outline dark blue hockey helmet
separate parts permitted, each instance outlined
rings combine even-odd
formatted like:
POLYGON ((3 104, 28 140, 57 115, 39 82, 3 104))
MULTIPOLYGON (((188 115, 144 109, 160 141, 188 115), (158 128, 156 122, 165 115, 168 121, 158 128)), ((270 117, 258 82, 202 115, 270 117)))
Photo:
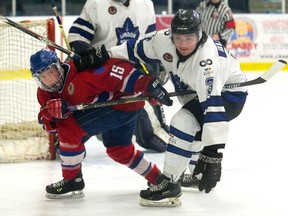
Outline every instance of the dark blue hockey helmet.
POLYGON ((61 89, 63 85, 64 77, 64 73, 63 69, 60 65, 60 62, 58 57, 56 53, 49 49, 44 49, 44 48, 39 51, 32 55, 31 54, 30 61, 30 66, 31 66, 30 70, 32 74, 32 76, 36 81, 38 86, 42 89, 46 91, 53 92, 55 92, 61 89), (51 86, 47 86, 41 79, 41 73, 47 70, 52 67, 55 67, 59 73, 59 79, 51 86))

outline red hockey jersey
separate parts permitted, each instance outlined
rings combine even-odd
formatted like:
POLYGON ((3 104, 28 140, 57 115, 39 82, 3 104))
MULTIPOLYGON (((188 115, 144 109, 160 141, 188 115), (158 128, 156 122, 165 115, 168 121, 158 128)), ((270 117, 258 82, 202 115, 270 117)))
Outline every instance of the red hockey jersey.
MULTIPOLYGON (((133 64, 125 60, 117 59, 109 59, 103 66, 96 68, 89 69, 79 72, 72 61, 62 64, 65 75, 65 79, 63 87, 59 92, 51 93, 38 88, 37 97, 41 107, 45 106, 48 100, 56 98, 62 98, 67 104, 69 106, 73 105, 86 104, 124 98, 135 97, 144 93, 147 85, 151 79, 151 75, 143 75, 140 71, 135 69, 133 64)), ((113 106, 115 109, 125 111, 133 111, 142 108, 144 105, 144 101, 142 102, 138 102, 113 106)))

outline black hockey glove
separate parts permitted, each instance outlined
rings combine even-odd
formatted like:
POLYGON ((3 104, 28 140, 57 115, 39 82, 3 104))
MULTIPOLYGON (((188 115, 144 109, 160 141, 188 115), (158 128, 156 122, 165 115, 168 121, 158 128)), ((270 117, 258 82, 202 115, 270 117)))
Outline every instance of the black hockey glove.
POLYGON ((222 167, 221 166, 221 162, 224 154, 211 151, 209 151, 209 147, 205 147, 203 151, 201 153, 196 166, 194 172, 195 175, 202 174, 202 177, 197 188, 201 191, 205 190, 206 193, 209 193, 216 185, 218 181, 219 183, 221 176, 221 171, 222 167))
POLYGON ((167 105, 165 106, 170 106, 174 103, 173 102, 167 94, 169 94, 168 93, 165 88, 161 85, 161 83, 159 79, 155 77, 153 77, 150 81, 148 85, 146 90, 149 95, 150 95, 162 104, 167 105))
POLYGON ((110 57, 105 47, 105 45, 102 45, 100 49, 100 47, 94 47, 86 50, 78 54, 82 57, 79 59, 74 59, 74 63, 78 70, 78 71, 82 71, 86 69, 94 67, 98 67, 105 63, 106 60, 110 58, 110 57))

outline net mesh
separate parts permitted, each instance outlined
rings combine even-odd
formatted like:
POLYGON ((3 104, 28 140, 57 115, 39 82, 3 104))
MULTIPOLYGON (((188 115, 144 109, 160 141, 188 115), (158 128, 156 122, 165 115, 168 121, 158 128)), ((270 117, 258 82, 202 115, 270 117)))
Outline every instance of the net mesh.
MULTIPOLYGON (((31 77, 29 70, 30 66, 30 56, 37 51, 46 46, 44 43, 17 29, 5 23, 0 22, 0 27, 0 162, 11 162, 31 160, 44 159, 50 158, 49 147, 49 142, 48 135, 37 122, 37 116, 39 109, 36 94, 37 86, 35 82, 31 77)), ((37 34, 47 37, 49 36, 47 23, 49 23, 47 19, 41 20, 25 21, 20 23, 37 34)))

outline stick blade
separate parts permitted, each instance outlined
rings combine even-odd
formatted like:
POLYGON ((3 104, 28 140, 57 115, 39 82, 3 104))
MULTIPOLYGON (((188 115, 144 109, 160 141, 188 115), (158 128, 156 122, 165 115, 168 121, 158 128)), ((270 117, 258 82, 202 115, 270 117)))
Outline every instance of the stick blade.
POLYGON ((273 76, 287 65, 287 62, 284 60, 279 60, 273 64, 266 72, 261 75, 261 79, 265 80, 264 81, 264 82, 272 78, 273 76))

